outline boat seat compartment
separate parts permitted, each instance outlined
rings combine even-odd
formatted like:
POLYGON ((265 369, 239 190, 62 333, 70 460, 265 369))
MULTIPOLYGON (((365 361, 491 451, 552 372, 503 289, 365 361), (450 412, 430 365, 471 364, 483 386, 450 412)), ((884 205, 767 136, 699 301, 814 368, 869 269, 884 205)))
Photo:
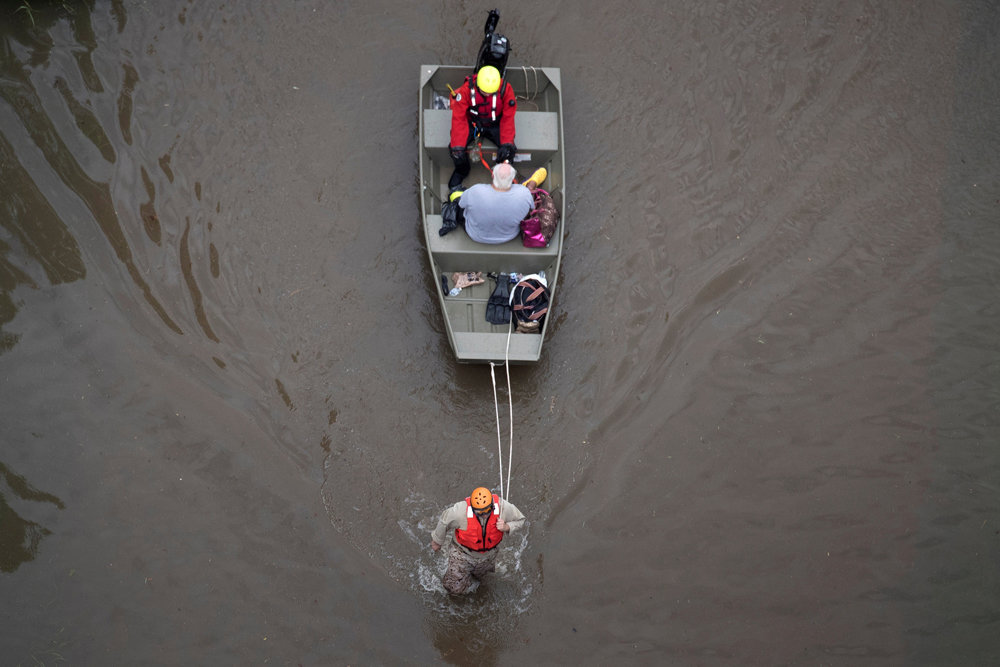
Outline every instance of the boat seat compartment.
POLYGON ((534 273, 548 268, 558 258, 558 234, 549 247, 526 249, 519 237, 502 244, 484 244, 473 241, 462 228, 454 229, 443 237, 438 234, 442 221, 441 215, 426 215, 426 221, 430 250, 437 258, 444 272, 466 271, 534 273), (518 255, 503 255, 512 251, 518 255))
MULTIPOLYGON (((525 163, 529 166, 543 166, 549 161, 558 148, 559 142, 558 114, 554 112, 528 111, 517 111, 515 118, 516 130, 515 143, 518 149, 514 161, 516 166, 520 163, 525 163)), ((423 111, 424 125, 424 145, 434 162, 441 164, 451 164, 449 151, 451 122, 451 111, 446 109, 431 109, 423 111)), ((487 145, 492 149, 492 142, 485 141, 483 153, 487 153, 487 145)))
POLYGON ((487 357, 499 362, 507 358, 512 362, 529 362, 538 360, 543 337, 535 334, 527 334, 513 333, 508 337, 506 325, 497 329, 502 329, 502 333, 481 334, 456 332, 454 337, 455 353, 459 361, 477 361, 487 357))
MULTIPOLYGON (((504 360, 510 324, 493 325, 485 319, 487 304, 496 283, 488 278, 485 283, 464 288, 457 297, 446 296, 443 303, 448 321, 452 323, 454 331, 453 340, 456 355, 460 361, 482 360, 484 354, 493 360, 500 361, 504 360)), ((534 334, 525 334, 513 332, 510 338, 510 360, 515 362, 536 360, 539 355, 542 337, 534 334)))

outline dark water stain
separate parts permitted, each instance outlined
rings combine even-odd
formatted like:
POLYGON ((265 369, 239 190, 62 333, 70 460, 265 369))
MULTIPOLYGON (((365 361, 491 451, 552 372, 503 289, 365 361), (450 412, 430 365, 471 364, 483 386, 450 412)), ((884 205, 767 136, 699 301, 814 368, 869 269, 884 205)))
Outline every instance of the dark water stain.
POLYGON ((139 211, 147 236, 157 245, 160 245, 162 238, 162 234, 160 222, 154 205, 155 201, 155 187, 145 167, 141 167, 140 172, 142 180, 144 186, 148 197, 148 201, 140 204, 139 211))
MULTIPOLYGON (((0 571, 10 573, 16 571, 21 564, 32 560, 36 557, 39 544, 44 537, 51 534, 49 530, 36 522, 22 518, 14 510, 7 501, 3 493, 0 493, 0 571)), ((40 491, 31 486, 24 477, 13 472, 4 464, 0 462, 0 476, 15 498, 25 501, 50 503, 59 509, 65 509, 63 502, 54 495, 40 491)))
POLYGON ((131 145, 132 141, 133 102, 132 98, 136 84, 140 81, 136 69, 127 63, 123 65, 123 82, 118 99, 118 112, 119 128, 126 144, 131 145))
POLYGON ((216 343, 220 342, 209 322, 204 306, 202 293, 195 277, 189 244, 190 220, 186 220, 184 230, 180 240, 180 267, 186 283, 194 307, 196 318, 206 337, 216 343))
POLYGON ((0 97, 12 107, 21 123, 63 184, 80 198, 99 226, 109 245, 127 270, 132 280, 142 293, 145 299, 164 323, 178 334, 183 333, 176 323, 172 320, 135 263, 132 252, 112 202, 108 184, 95 181, 89 176, 69 150, 49 118, 24 69, 18 66, 16 60, 8 59, 0 74, 4 77, 4 85, 0 87, 0 97))
POLYGON ((60 92, 76 121, 76 125, 82 135, 86 138, 101 152, 102 156, 107 162, 112 163, 116 162, 116 154, 107 135, 100 124, 91 107, 77 100, 64 79, 58 77, 55 83, 56 89, 60 92))

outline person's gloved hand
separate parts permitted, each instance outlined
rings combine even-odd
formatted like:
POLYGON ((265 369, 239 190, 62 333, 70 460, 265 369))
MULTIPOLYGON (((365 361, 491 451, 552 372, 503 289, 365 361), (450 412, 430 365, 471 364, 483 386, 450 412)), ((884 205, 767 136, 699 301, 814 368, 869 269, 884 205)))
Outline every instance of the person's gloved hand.
POLYGON ((516 152, 516 146, 512 143, 507 144, 502 144, 498 147, 497 158, 497 163, 508 162, 512 162, 516 152))
POLYGON ((467 158, 468 152, 466 147, 450 147, 450 155, 453 160, 462 160, 463 158, 467 158))

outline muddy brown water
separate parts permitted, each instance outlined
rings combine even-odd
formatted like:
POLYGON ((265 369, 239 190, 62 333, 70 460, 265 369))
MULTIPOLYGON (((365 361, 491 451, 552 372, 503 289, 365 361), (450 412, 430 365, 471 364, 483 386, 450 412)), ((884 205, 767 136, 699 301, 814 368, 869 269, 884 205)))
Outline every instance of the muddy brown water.
POLYGON ((1000 647, 1000 306, 1000 79, 1000 9, 995 2, 730 2, 546 3, 499 7, 515 64, 560 66, 564 85, 568 211, 561 291, 542 362, 512 371, 516 417, 511 499, 530 517, 526 531, 508 540, 497 575, 471 597, 452 601, 440 589, 444 560, 426 547, 436 513, 480 483, 498 484, 497 436, 489 370, 452 362, 426 270, 417 207, 416 95, 419 64, 469 62, 478 48, 486 8, 458 2, 115 2, 0 5, 0 642, 5 664, 432 664, 987 665, 1000 647))

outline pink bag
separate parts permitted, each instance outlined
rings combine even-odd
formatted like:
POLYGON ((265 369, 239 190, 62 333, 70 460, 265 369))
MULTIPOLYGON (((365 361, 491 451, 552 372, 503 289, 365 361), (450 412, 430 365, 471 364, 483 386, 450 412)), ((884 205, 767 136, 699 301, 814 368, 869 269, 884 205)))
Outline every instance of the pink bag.
POLYGON ((556 230, 560 214, 548 192, 540 188, 536 188, 533 193, 535 207, 521 222, 522 239, 524 247, 532 247, 539 248, 548 246, 556 230))

